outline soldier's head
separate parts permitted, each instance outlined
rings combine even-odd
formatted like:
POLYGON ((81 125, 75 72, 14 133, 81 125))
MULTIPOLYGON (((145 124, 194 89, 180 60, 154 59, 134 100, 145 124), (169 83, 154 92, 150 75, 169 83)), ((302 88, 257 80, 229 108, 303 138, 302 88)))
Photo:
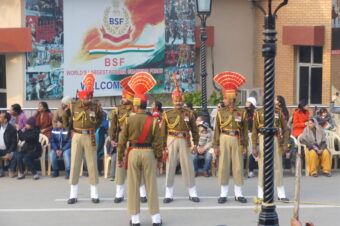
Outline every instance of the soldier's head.
POLYGON ((176 74, 174 72, 173 77, 174 82, 175 86, 175 90, 172 93, 172 100, 173 106, 177 109, 181 109, 183 105, 183 94, 180 89, 178 83, 176 74))
POLYGON ((122 104, 125 105, 131 105, 133 101, 134 97, 134 94, 125 89, 124 89, 122 93, 122 104))
POLYGON ((91 104, 89 103, 92 101, 93 97, 93 93, 94 92, 90 93, 81 97, 80 98, 81 102, 85 105, 91 104))
POLYGON ((225 106, 230 106, 234 104, 236 100, 237 99, 232 98, 224 97, 223 102, 225 106))

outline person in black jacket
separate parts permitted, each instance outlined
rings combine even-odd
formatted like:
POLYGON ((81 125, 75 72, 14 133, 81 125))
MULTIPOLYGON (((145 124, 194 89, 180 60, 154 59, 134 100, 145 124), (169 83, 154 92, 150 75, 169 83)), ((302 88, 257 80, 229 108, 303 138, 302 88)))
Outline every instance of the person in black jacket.
POLYGON ((17 160, 19 168, 19 172, 18 179, 23 179, 25 178, 24 171, 24 166, 28 167, 28 168, 32 173, 34 176, 33 175, 33 179, 37 180, 40 178, 34 165, 34 160, 38 159, 41 155, 42 151, 41 143, 40 145, 39 140, 40 128, 36 126, 36 121, 34 117, 30 117, 26 122, 25 130, 23 133, 17 126, 19 140, 21 141, 25 141, 24 146, 23 144, 22 150, 18 156, 17 160))
MULTIPOLYGON (((9 122, 11 117, 9 113, 1 113, 0 116, 0 161, 3 160, 9 160, 10 164, 9 166, 9 170, 12 174, 15 170, 16 166, 16 162, 14 161, 17 148, 17 139, 16 130, 9 122)), ((4 177, 4 173, 2 167, 0 169, 0 177, 4 177)))

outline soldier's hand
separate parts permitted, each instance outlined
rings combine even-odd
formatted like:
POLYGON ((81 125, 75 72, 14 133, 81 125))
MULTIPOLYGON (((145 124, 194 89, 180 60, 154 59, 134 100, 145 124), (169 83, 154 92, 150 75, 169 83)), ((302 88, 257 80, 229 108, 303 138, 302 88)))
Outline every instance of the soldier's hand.
POLYGON ((118 167, 121 168, 123 167, 123 162, 121 161, 118 162, 118 167))
POLYGON ((288 150, 288 146, 287 145, 283 145, 282 148, 283 152, 287 152, 288 150))
POLYGON ((252 154, 257 157, 258 155, 258 150, 257 149, 253 149, 252 154))
POLYGON ((118 143, 114 141, 111 141, 112 148, 113 147, 117 147, 118 145, 118 143))
POLYGON ((167 153, 168 153, 168 148, 166 146, 163 151, 167 153))
POLYGON ((334 102, 337 98, 339 96, 333 95, 332 98, 332 102, 334 102))
POLYGON ((219 156, 220 152, 219 148, 215 148, 214 151, 215 155, 218 156, 219 156))
POLYGON ((158 170, 159 169, 163 168, 163 162, 158 162, 157 165, 158 170))

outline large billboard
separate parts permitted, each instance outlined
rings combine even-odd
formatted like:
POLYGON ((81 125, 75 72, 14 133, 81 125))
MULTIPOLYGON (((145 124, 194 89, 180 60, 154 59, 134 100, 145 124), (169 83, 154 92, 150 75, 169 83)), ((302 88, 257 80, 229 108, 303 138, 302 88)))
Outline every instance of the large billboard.
POLYGON ((171 74, 176 73, 182 91, 191 92, 195 90, 194 62, 195 58, 195 0, 69 0, 26 0, 26 16, 27 26, 32 28, 33 42, 33 52, 27 54, 27 71, 26 75, 27 87, 26 95, 28 100, 60 98, 64 95, 75 96, 76 92, 83 89, 82 81, 85 74, 90 72, 95 74, 96 82, 94 87, 96 96, 120 96, 122 89, 119 84, 120 80, 141 71, 148 72, 155 77, 157 84, 151 92, 156 93, 170 93, 174 88, 171 74))
POLYGON ((332 55, 340 55, 340 0, 333 0, 332 5, 332 55))

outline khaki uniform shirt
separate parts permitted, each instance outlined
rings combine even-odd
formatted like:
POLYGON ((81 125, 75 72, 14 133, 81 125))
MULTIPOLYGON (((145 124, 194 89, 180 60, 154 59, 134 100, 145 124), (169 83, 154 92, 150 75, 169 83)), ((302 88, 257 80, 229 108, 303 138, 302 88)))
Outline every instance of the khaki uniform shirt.
POLYGON ((94 103, 90 103, 86 106, 82 104, 83 103, 79 100, 70 104, 71 116, 71 120, 69 114, 65 111, 63 114, 63 124, 64 128, 68 129, 68 123, 72 120, 74 130, 75 129, 85 129, 83 130, 90 129, 95 129, 99 128, 103 120, 104 116, 104 115, 98 104, 94 103))
POLYGON ((183 108, 179 110, 175 109, 169 110, 163 113, 162 118, 161 136, 163 141, 163 148, 167 147, 167 140, 168 132, 187 133, 191 132, 192 136, 192 140, 195 146, 197 146, 198 145, 199 137, 198 129, 196 125, 195 118, 192 112, 183 108))
MULTIPOLYGON (((280 109, 276 108, 274 111, 275 117, 274 123, 274 127, 278 129, 277 133, 280 146, 281 145, 288 145, 289 137, 289 131, 288 129, 286 120, 285 120, 282 112, 280 109)), ((254 114, 253 124, 252 133, 252 141, 253 145, 258 145, 259 141, 258 140, 258 136, 260 132, 260 129, 264 127, 264 109, 257 109, 254 114)))
POLYGON ((216 121, 214 137, 214 148, 215 148, 219 147, 220 143, 220 134, 221 134, 223 130, 228 131, 238 131, 239 133, 240 139, 240 143, 243 147, 247 147, 248 145, 248 128, 246 118, 246 112, 243 110, 239 109, 235 107, 234 108, 230 108, 226 107, 227 108, 220 109, 217 114, 216 121))
MULTIPOLYGON (((126 118, 123 123, 122 130, 119 135, 118 148, 118 161, 122 162, 124 158, 125 151, 127 146, 127 141, 130 144, 136 144, 138 140, 142 133, 146 120, 148 116, 146 113, 136 113, 135 115, 126 118)), ((158 125, 158 120, 155 118, 153 118, 153 121, 149 130, 149 132, 143 144, 152 144, 156 159, 160 162, 162 162, 162 139, 161 141, 158 125)), ((142 151, 144 150, 139 150, 142 151)))
MULTIPOLYGON (((118 107, 111 112, 113 113, 112 115, 110 131, 110 137, 111 141, 118 139, 117 134, 117 130, 118 128, 120 132, 121 130, 123 125, 127 117, 129 117, 131 114, 132 106, 131 109, 128 108, 124 105, 119 105, 121 106, 116 106, 118 107), (116 127, 119 126, 119 128, 116 127)), ((119 132, 118 133, 119 135, 119 132)))

